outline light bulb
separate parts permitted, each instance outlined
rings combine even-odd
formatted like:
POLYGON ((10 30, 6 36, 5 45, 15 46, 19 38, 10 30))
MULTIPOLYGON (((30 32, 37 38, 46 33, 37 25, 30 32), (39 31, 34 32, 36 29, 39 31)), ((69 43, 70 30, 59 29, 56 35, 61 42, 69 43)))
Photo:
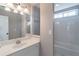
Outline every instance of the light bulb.
POLYGON ((14 5, 11 3, 7 3, 7 5, 6 6, 11 8, 14 9, 15 9, 14 5))
POLYGON ((7 6, 13 7, 13 4, 11 3, 7 3, 7 6))
POLYGON ((11 11, 11 9, 7 7, 5 7, 6 12, 7 11, 11 11))
POLYGON ((25 13, 29 13, 28 9, 27 8, 25 9, 24 10, 25 13))
POLYGON ((22 12, 19 13, 22 15, 24 15, 24 13, 22 12))
POLYGON ((21 6, 18 5, 17 10, 21 11, 22 10, 21 6))
POLYGON ((18 13, 18 11, 16 10, 13 11, 14 13, 18 13))

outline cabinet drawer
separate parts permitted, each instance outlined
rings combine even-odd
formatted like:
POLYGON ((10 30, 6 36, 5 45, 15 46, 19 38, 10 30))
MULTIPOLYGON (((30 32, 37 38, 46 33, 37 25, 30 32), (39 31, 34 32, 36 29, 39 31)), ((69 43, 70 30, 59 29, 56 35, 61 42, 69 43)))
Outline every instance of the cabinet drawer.
POLYGON ((33 45, 29 47, 23 49, 14 53, 9 55, 10 56, 39 56, 39 43, 34 45, 33 45))

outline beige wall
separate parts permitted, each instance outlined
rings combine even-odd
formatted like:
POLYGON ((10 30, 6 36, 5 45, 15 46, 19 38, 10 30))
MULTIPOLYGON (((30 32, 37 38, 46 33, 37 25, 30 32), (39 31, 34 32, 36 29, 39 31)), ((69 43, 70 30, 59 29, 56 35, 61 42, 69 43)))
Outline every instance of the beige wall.
POLYGON ((41 55, 48 56, 53 56, 53 4, 49 3, 51 4, 44 3, 46 4, 40 4, 40 29, 41 43, 41 55))

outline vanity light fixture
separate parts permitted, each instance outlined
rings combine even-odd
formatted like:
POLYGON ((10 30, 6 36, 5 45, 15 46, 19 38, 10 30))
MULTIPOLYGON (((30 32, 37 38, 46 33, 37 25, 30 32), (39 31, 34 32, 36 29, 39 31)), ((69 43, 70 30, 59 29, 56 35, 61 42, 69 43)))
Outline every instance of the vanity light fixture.
POLYGON ((15 13, 18 13, 22 15, 27 14, 29 14, 29 11, 26 6, 27 5, 23 6, 23 5, 19 3, 20 4, 16 3, 9 3, 5 5, 5 10, 7 11, 11 11, 15 13))

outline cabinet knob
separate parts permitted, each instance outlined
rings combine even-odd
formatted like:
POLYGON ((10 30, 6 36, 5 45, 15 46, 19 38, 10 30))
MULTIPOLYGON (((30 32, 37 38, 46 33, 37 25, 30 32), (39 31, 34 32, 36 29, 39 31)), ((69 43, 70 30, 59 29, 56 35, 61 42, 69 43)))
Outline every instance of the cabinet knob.
POLYGON ((6 33, 6 35, 9 35, 9 33, 6 33))

